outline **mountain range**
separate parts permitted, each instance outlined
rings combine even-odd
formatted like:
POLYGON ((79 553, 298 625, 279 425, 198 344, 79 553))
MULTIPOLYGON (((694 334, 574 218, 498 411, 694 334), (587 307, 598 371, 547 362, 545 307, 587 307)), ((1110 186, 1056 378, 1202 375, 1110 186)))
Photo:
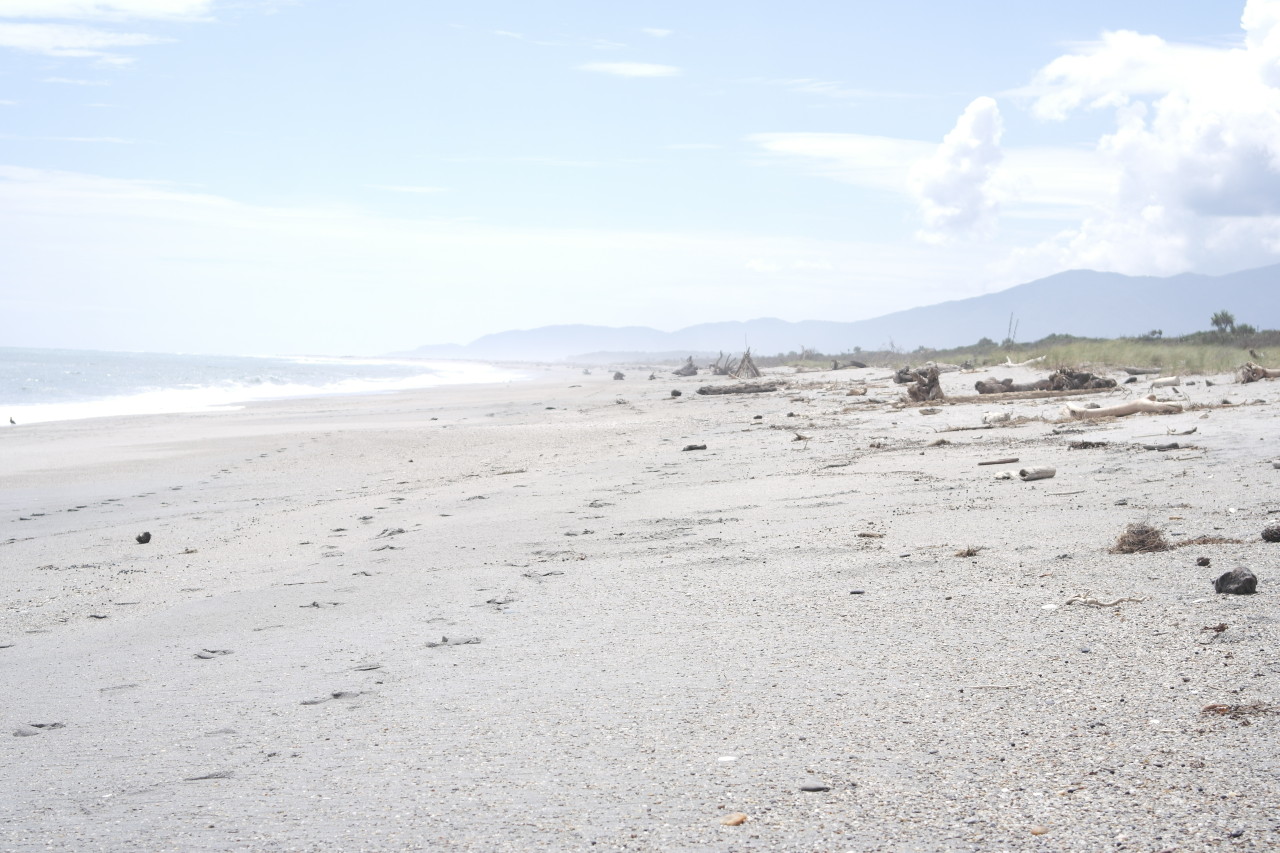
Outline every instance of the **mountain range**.
POLYGON ((746 321, 704 323, 671 332, 635 326, 558 325, 488 334, 468 344, 427 345, 399 355, 427 358, 605 362, 639 358, 741 351, 747 345, 760 356, 797 351, 805 347, 828 353, 884 349, 947 348, 967 345, 986 337, 1001 342, 1016 323, 1016 340, 1033 341, 1053 333, 1102 338, 1137 336, 1159 329, 1168 337, 1210 328, 1210 316, 1223 309, 1232 313, 1238 322, 1264 329, 1280 329, 1280 264, 1217 276, 1183 274, 1170 277, 1137 277, 1086 270, 1068 271, 994 293, 905 310, 869 319, 847 322, 813 320, 792 322, 769 318, 746 321))

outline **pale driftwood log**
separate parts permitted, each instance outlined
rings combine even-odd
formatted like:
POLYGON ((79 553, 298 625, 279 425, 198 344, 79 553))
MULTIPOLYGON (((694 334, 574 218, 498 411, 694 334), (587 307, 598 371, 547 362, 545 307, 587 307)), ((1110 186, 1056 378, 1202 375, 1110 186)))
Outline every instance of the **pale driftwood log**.
POLYGON ((956 372, 961 371, 961 366, 955 364, 927 361, 924 367, 935 367, 939 373, 956 372))
POLYGON ((1172 387, 1181 385, 1180 377, 1175 376, 1153 380, 1151 384, 1151 388, 1164 387, 1172 387))
POLYGON ((1029 359, 1022 362, 1015 363, 1006 355, 1006 363, 1002 366, 1009 367, 1017 367, 1024 366, 1044 361, 1046 356, 1042 356, 1029 359))
POLYGON ((1026 468, 1019 470, 1018 475, 1023 481, 1029 481, 1052 478, 1056 475, 1056 468, 1049 466, 1037 466, 1039 467, 1026 468))
POLYGON ((746 383, 737 385, 709 386, 703 386, 696 391, 700 395, 720 395, 754 393, 766 393, 776 391, 778 387, 776 383, 746 383))
POLYGON ((1183 409, 1180 404, 1157 402, 1153 394, 1148 397, 1114 405, 1096 408, 1088 408, 1067 404, 1062 410, 1064 415, 1078 419, 1087 419, 1125 416, 1138 413, 1159 414, 1181 413, 1183 409))
POLYGON ((1132 376, 1141 375, 1151 375, 1158 374, 1162 372, 1161 368, 1122 367, 1120 370, 1132 376))
POLYGON ((1240 383, 1248 383, 1265 379, 1269 379, 1280 378, 1280 369, 1271 369, 1265 368, 1253 362, 1248 362, 1239 369, 1238 375, 1240 383))

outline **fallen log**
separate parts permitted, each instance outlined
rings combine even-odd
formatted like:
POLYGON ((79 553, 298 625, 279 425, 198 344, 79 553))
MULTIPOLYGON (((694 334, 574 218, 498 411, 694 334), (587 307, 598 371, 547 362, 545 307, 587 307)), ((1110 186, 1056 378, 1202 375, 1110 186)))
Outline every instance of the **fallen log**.
POLYGON ((1242 383, 1248 383, 1262 380, 1280 378, 1280 369, 1271 369, 1265 368, 1253 362, 1248 362, 1239 369, 1239 381, 1242 383))
POLYGON ((1056 468, 1049 466, 1041 466, 1018 470, 1018 475, 1024 481, 1029 481, 1052 478, 1056 475, 1056 468))
POLYGON ((1067 404, 1062 408, 1063 415, 1077 419, 1088 419, 1125 416, 1138 413, 1159 414, 1181 413, 1183 409, 1180 404, 1157 402, 1153 394, 1148 397, 1110 406, 1095 408, 1088 408, 1067 404))
POLYGON ((1150 368, 1128 367, 1121 367, 1120 370, 1132 376, 1143 375, 1152 375, 1161 373, 1163 369, 1154 367, 1150 368))
POLYGON ((1164 387, 1172 387, 1181 385, 1180 377, 1175 376, 1158 379, 1151 382, 1151 388, 1164 387))
POLYGON ((1002 366, 1009 367, 1015 367, 1024 366, 1045 361, 1043 360, 1047 357, 1042 355, 1038 357, 1033 358, 1017 363, 1012 362, 1010 358, 1006 355, 1006 363, 1002 366))
POLYGON ((764 393, 776 391, 778 387, 776 383, 745 383, 736 385, 704 386, 697 390, 698 395, 721 395, 755 393, 764 393))

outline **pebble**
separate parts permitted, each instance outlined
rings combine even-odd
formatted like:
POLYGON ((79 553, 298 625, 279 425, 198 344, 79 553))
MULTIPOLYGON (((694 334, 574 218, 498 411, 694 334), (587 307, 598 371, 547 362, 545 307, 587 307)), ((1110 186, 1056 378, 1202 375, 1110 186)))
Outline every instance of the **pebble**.
POLYGON ((1030 833, 1037 836, 1046 834, 1050 831, 1047 827, 1040 825, 1033 825, 1030 829, 1030 833))
POLYGON ((808 782, 800 785, 800 790, 804 792, 826 792, 831 790, 830 786, 816 782, 808 782))
POLYGON ((744 813, 737 812, 726 815, 719 821, 726 826, 738 826, 746 822, 750 818, 744 813))

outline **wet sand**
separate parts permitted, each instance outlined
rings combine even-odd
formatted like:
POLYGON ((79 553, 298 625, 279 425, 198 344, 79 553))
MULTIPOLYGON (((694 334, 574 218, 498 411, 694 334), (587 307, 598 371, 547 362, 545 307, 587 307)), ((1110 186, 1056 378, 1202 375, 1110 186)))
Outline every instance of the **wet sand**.
MULTIPOLYGON (((879 369, 778 376, 788 387, 773 394, 698 397, 695 388, 724 378, 612 379, 556 367, 524 383, 254 405, 241 411, 42 424, 0 430, 0 725, 0 850, 1135 850, 1274 849, 1280 841, 1279 643, 1275 606, 1280 550, 1259 534, 1280 519, 1276 382, 1235 385, 1226 375, 1182 389, 1195 409, 1095 423, 1060 423, 1061 399, 895 407, 903 392, 879 369), (1127 555, 1107 552, 1127 523, 1150 522, 1174 542, 1206 536, 1238 541, 1127 555), (1211 580, 1238 564, 1258 573, 1257 596, 1215 596, 1211 580), (1000 470, 1053 465, 1052 480, 995 479, 1000 470), (1142 599, 1108 607, 1066 603, 1075 597, 1142 599), (1008 411, 1011 422, 979 430, 983 412, 1008 411), (1178 451, 1142 450, 1176 440, 1178 451), (871 379, 866 397, 846 393, 871 379)), ((948 395, 971 394, 974 380, 1043 372, 998 369, 943 376, 948 395)), ((1119 389, 1082 398, 1106 403, 1133 396, 1119 389)))

